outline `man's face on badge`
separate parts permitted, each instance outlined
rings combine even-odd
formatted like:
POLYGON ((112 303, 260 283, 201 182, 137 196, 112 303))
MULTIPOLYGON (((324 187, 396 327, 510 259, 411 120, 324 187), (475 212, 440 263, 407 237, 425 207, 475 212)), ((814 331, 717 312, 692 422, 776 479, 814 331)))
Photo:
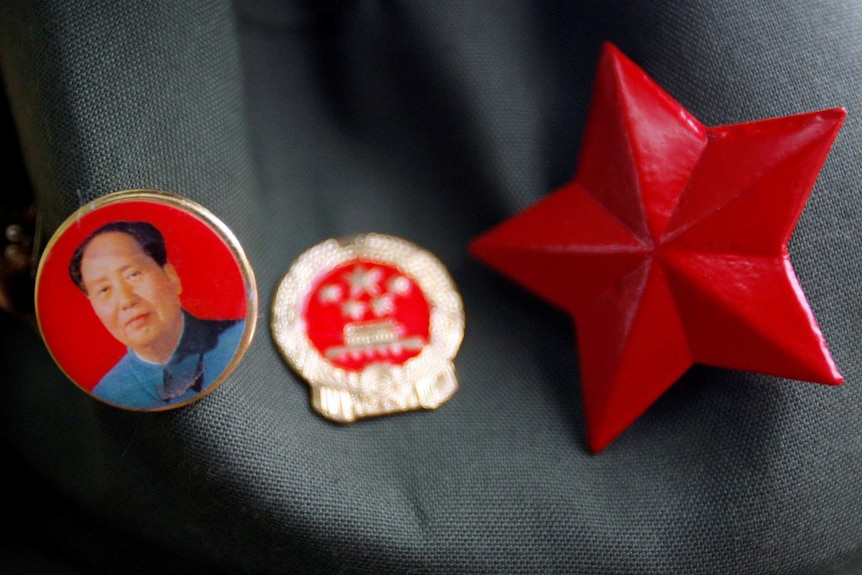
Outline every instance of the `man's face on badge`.
POLYGON ((161 362, 166 361, 178 341, 182 325, 182 313, 179 298, 182 289, 180 279, 170 262, 161 267, 145 252, 133 236, 120 232, 106 232, 92 239, 85 249, 81 262, 81 274, 86 293, 96 314, 112 335, 144 359, 161 362))

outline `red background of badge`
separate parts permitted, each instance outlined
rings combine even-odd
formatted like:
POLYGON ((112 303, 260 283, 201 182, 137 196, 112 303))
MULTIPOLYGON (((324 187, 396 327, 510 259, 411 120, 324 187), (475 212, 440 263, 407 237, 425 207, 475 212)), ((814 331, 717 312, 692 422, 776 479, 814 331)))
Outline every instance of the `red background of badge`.
MULTIPOLYGON (((311 290, 303 311, 309 340, 322 355, 329 347, 344 345, 343 329, 347 321, 343 316, 339 305, 324 305, 317 296, 322 286, 334 283, 347 287, 344 277, 354 266, 361 265, 369 269, 378 267, 383 273, 379 284, 384 285, 393 277, 404 276, 410 283, 410 292, 397 298, 394 312, 388 316, 405 327, 404 337, 420 335, 428 343, 430 327, 430 310, 429 305, 421 289, 414 280, 393 266, 369 260, 357 259, 341 265, 317 279, 311 290)), ((344 360, 330 359, 330 363, 351 371, 361 371, 372 361, 367 358, 344 360)), ((390 356, 385 362, 393 365, 402 365, 406 360, 419 354, 422 350, 406 350, 398 356, 390 356)), ((367 293, 356 299, 368 303, 371 298, 367 293)), ((367 314, 362 320, 376 319, 367 314)), ((375 363, 383 361, 379 358, 374 358, 375 363)))
POLYGON ((42 265, 37 290, 37 311, 41 330, 46 343, 54 358, 68 376, 85 390, 91 390, 99 380, 125 353, 125 347, 110 335, 95 315, 87 299, 72 281, 68 272, 68 265, 74 251, 87 235, 102 225, 112 221, 148 221, 160 230, 165 238, 169 261, 174 265, 182 282, 181 302, 184 308, 195 316, 207 319, 243 319, 246 314, 246 297, 243 276, 230 248, 202 220, 180 209, 151 201, 128 201, 105 206, 83 216, 57 239, 42 265))

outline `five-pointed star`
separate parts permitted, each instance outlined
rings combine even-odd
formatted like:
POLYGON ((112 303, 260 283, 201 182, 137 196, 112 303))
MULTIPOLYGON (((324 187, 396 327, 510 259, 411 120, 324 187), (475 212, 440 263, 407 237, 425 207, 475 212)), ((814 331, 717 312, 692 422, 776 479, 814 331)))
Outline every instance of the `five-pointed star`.
POLYGON ((351 297, 358 297, 366 293, 372 296, 377 296, 380 292, 379 284, 382 274, 381 269, 373 268, 367 271, 362 265, 357 265, 352 271, 343 277, 350 284, 350 293, 351 297))
POLYGON ((591 452, 603 450, 695 363, 830 384, 843 382, 791 266, 786 245, 847 112, 840 108, 794 116, 719 127, 705 127, 612 45, 604 46, 575 179, 541 201, 473 241, 470 252, 490 266, 570 313, 576 325, 588 443, 591 452))
POLYGON ((349 317, 355 321, 362 319, 366 312, 367 308, 365 303, 355 300, 347 300, 342 306, 342 316, 349 317))
POLYGON ((323 287, 320 291, 319 297, 321 302, 326 303, 336 303, 340 301, 342 297, 342 293, 341 286, 335 284, 331 284, 323 287))

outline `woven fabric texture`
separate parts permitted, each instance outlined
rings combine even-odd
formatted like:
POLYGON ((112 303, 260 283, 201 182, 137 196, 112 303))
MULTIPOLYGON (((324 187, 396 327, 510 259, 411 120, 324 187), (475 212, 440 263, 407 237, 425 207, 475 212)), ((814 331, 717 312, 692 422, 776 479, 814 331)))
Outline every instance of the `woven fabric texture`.
POLYGON ((100 404, 65 380, 30 323, 10 315, 0 316, 0 430, 22 508, 1 548, 0 566, 11 572, 93 573, 586 574, 853 574, 862 572, 862 84, 862 5, 850 2, 695 0, 680 2, 370 1, 312 3, 264 0, 168 2, 18 0, 0 6, 0 54, 5 87, 46 236, 84 202, 121 189, 156 188, 186 196, 208 207, 236 233, 255 270, 261 305, 257 335, 239 368, 214 393, 188 407, 159 414, 125 412, 100 404), (469 241, 567 181, 573 175, 601 44, 611 40, 706 125, 728 124, 842 106, 849 114, 790 242, 791 259, 846 384, 833 387, 705 367, 693 368, 603 453, 586 452, 575 330, 567 316, 485 268, 466 252, 469 241), (307 385, 284 363, 269 334, 269 307, 281 276, 301 252, 326 238, 376 231, 403 237, 437 254, 458 284, 466 308, 466 336, 455 363, 461 390, 442 408, 336 426, 311 412, 307 385))

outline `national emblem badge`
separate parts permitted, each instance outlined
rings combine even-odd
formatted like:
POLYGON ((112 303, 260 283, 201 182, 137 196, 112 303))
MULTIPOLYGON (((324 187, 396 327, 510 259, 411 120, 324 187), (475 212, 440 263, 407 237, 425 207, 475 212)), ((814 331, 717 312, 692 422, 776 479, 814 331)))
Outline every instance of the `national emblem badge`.
POLYGON ((271 324, 273 336, 285 359, 311 386, 311 406, 325 418, 344 423, 361 418, 420 409, 435 409, 452 397, 458 387, 453 361, 463 338, 465 320, 462 301, 451 278, 442 263, 430 253, 403 239, 380 234, 364 234, 340 240, 329 239, 307 250, 293 264, 279 285, 273 305, 271 324))

